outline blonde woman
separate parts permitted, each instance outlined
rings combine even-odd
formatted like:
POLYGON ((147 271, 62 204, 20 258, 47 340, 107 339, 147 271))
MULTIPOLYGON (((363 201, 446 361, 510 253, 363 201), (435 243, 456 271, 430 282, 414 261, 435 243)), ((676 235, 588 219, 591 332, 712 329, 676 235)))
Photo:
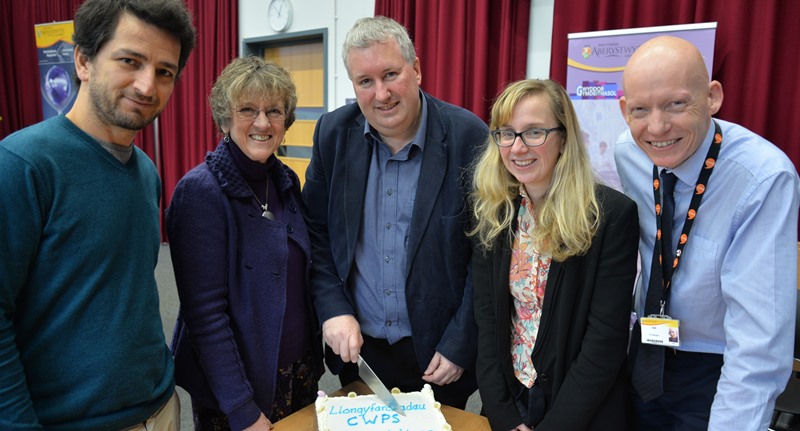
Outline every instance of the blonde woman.
POLYGON ((473 211, 473 277, 478 338, 477 378, 485 412, 494 430, 627 430, 627 382, 624 367, 629 329, 631 295, 636 273, 638 218, 635 204, 621 193, 595 182, 576 115, 568 95, 560 85, 549 80, 524 80, 510 84, 495 101, 491 114, 490 135, 474 170, 473 211))

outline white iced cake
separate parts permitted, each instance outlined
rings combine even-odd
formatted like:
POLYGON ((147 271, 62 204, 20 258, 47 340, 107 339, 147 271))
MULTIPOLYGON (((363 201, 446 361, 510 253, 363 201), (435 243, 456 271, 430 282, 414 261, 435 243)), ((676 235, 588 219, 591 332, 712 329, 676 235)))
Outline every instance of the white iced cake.
POLYGON ((391 391, 406 415, 400 415, 384 404, 374 395, 356 395, 353 391, 344 397, 332 397, 320 392, 316 401, 316 407, 317 427, 319 431, 343 431, 347 430, 368 431, 431 431, 452 430, 441 412, 441 404, 435 401, 433 392, 429 384, 425 384, 420 392, 402 393, 396 387, 391 391))

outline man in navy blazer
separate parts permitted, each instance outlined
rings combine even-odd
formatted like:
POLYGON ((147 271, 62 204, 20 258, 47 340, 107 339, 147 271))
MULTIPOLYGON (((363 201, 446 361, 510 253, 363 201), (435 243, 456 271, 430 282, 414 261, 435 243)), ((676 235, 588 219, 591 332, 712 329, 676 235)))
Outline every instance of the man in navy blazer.
POLYGON ((466 208, 469 176, 465 173, 488 134, 486 125, 471 112, 436 99, 420 91, 420 64, 406 30, 395 21, 382 17, 360 19, 347 34, 343 49, 344 62, 356 94, 357 104, 350 104, 322 116, 315 127, 313 152, 303 192, 312 247, 311 285, 316 309, 323 326, 327 364, 344 385, 359 377, 355 364, 360 354, 387 386, 415 392, 426 382, 431 384, 439 402, 463 408, 475 388, 476 328, 473 315, 473 292, 469 267, 471 248, 465 233, 468 219, 466 208))

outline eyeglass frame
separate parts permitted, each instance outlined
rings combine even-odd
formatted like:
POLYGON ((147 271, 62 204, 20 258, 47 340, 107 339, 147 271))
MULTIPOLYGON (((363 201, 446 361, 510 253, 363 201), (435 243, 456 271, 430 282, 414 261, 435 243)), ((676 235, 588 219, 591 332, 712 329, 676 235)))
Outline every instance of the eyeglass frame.
POLYGON ((518 132, 516 130, 504 129, 496 129, 489 131, 493 141, 498 147, 505 148, 512 147, 516 141, 517 138, 519 137, 523 144, 528 147, 537 147, 545 144, 549 134, 555 131, 560 131, 565 132, 566 128, 563 126, 556 126, 558 127, 548 128, 534 127, 518 132), (528 144, 523 135, 524 134, 533 130, 545 131, 545 135, 540 144, 528 144), (500 143, 499 135, 505 132, 514 134, 514 138, 509 144, 505 145, 500 143))
POLYGON ((274 121, 285 120, 287 114, 278 107, 274 107, 259 109, 253 108, 255 107, 245 105, 237 108, 234 108, 233 111, 237 118, 244 120, 254 120, 258 118, 263 111, 265 115, 270 122, 274 121), (245 110, 251 110, 255 111, 255 114, 251 116, 242 112, 245 110), (277 109, 278 112, 269 112, 277 109))

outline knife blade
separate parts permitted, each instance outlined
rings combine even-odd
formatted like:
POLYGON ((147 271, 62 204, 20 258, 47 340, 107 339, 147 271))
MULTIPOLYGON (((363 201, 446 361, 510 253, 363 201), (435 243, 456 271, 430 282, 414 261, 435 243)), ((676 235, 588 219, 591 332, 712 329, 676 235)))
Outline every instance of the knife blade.
POLYGON ((361 356, 359 356, 357 364, 358 364, 359 375, 364 382, 374 393, 378 398, 378 399, 400 415, 405 416, 406 415, 395 398, 361 356))

